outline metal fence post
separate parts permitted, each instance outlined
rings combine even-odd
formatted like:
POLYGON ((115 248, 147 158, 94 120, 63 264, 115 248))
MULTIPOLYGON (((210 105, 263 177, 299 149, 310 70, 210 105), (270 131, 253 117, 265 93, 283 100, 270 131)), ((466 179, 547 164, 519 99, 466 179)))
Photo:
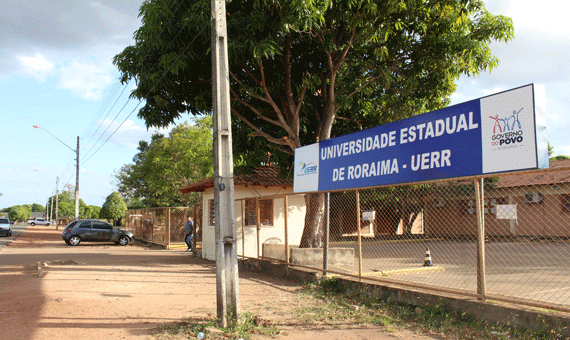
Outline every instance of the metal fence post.
POLYGON ((325 230, 323 250, 323 275, 327 275, 328 267, 328 258, 329 242, 330 220, 330 192, 327 192, 326 201, 326 210, 325 217, 326 215, 325 230))
POLYGON ((289 263, 289 255, 290 257, 289 250, 288 229, 288 195, 284 195, 284 230, 285 256, 285 260, 288 265, 289 263))
POLYGON ((257 258, 261 258, 261 243, 260 245, 261 239, 260 233, 261 229, 260 211, 260 207, 259 200, 257 197, 255 201, 256 205, 256 210, 257 238, 257 258))
POLYGON ((166 240, 166 248, 168 249, 170 248, 171 238, 171 222, 170 209, 168 206, 167 210, 166 223, 166 231, 167 235, 166 240))
POLYGON ((484 302, 486 301, 486 292, 485 269, 485 239, 484 220, 483 201, 484 197, 483 188, 483 179, 481 178, 479 182, 476 178, 474 181, 475 193, 475 201, 477 224, 477 291, 478 299, 484 302))
POLYGON ((361 226, 360 199, 360 195, 359 190, 356 190, 356 211, 357 223, 358 245, 358 277, 361 282, 362 280, 362 243, 361 226))

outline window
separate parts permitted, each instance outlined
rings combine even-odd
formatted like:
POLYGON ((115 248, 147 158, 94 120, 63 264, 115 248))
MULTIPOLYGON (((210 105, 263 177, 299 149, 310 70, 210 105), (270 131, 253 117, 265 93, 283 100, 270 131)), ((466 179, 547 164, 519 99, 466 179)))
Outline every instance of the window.
POLYGON ((92 224, 92 228, 96 229, 107 230, 111 230, 112 228, 112 226, 106 223, 99 221, 93 221, 92 224))
POLYGON ((91 229, 91 221, 89 220, 85 221, 83 221, 79 226, 79 228, 86 229, 91 229))
MULTIPOLYGON (((267 200, 259 200, 260 222, 261 226, 273 226, 273 199, 267 200)), ((245 199, 245 226, 253 226, 257 225, 256 206, 256 199, 245 199)))
MULTIPOLYGON (((503 197, 495 198, 485 199, 484 201, 483 214, 496 214, 496 205, 502 205, 507 203, 507 198, 503 197)), ((462 213, 471 215, 476 213, 475 200, 461 200, 462 209, 462 213)))
POLYGON ((471 215, 475 213, 475 201, 473 200, 462 200, 461 203, 461 208, 462 214, 467 214, 471 215))
POLYGON ((213 226, 214 224, 215 226, 215 205, 214 200, 209 200, 209 225, 213 226))
POLYGON ((561 208, 563 212, 570 213, 570 194, 562 194, 564 195, 560 195, 561 199, 561 208))

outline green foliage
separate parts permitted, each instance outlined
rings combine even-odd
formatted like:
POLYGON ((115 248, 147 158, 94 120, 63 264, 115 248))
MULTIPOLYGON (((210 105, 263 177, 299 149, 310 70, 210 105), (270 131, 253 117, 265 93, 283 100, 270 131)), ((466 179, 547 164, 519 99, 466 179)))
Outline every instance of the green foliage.
POLYGON ((45 212, 47 208, 39 204, 35 203, 33 203, 31 209, 32 212, 45 212))
POLYGON ((426 332, 442 334, 445 338, 462 339, 518 339, 522 340, 541 339, 553 339, 557 333, 554 326, 545 324, 543 330, 533 331, 497 324, 490 324, 469 314, 456 310, 443 300, 438 303, 421 306, 394 300, 387 295, 374 294, 369 291, 349 289, 342 284, 341 280, 335 277, 325 278, 317 284, 310 284, 305 287, 304 293, 318 301, 318 304, 310 300, 298 304, 303 306, 296 310, 296 315, 300 316, 306 324, 331 324, 338 327, 344 323, 351 325, 355 323, 383 325, 388 329, 398 327, 417 329, 426 332))
POLYGON ((85 219, 99 219, 100 217, 100 212, 102 208, 97 206, 90 205, 85 207, 80 218, 85 219))
POLYGON ((116 222, 124 217, 127 207, 124 201, 118 192, 115 191, 108 196, 101 209, 99 213, 100 217, 112 220, 116 222))
POLYGON ((26 221, 31 215, 31 211, 26 206, 22 205, 12 206, 8 214, 9 219, 12 221, 26 221))
POLYGON ((554 148, 548 141, 548 153, 549 159, 550 161, 557 160, 561 160, 570 159, 570 156, 565 155, 561 155, 553 156, 554 152, 554 148))
MULTIPOLYGON (((58 209, 57 216, 60 218, 75 218, 75 201, 72 197, 70 191, 63 191, 57 195, 57 203, 56 200, 56 194, 48 199, 47 206, 51 208, 52 200, 53 202, 53 215, 55 219, 56 213, 56 202, 58 209)), ((86 205, 82 199, 79 199, 79 218, 84 218, 82 212, 86 205)))
POLYGON ((196 120, 196 125, 184 123, 172 129, 168 137, 158 134, 154 134, 150 144, 144 141, 139 142, 139 152, 133 159, 133 164, 124 165, 115 175, 119 192, 125 199, 129 207, 137 208, 146 207, 187 206, 194 204, 198 201, 199 194, 183 195, 178 189, 182 186, 208 177, 213 174, 211 116, 205 116, 196 120))
MULTIPOLYGON (((292 162, 291 154, 296 147, 400 119, 445 106, 456 87, 454 83, 461 74, 473 75, 493 69, 499 62, 491 53, 489 45, 492 41, 509 41, 514 35, 511 19, 500 15, 492 15, 485 9, 483 1, 460 1, 448 0, 426 3, 422 1, 304 1, 257 0, 227 2, 228 46, 235 148, 237 160, 255 165, 267 162, 267 157, 285 167, 292 162)), ((149 126, 166 126, 183 113, 209 114, 211 109, 210 3, 193 0, 181 4, 147 0, 141 7, 142 27, 135 32, 135 45, 128 47, 113 59, 122 74, 122 82, 137 79, 137 87, 131 96, 147 100, 139 114, 149 126), (169 66, 173 66, 161 82, 156 83, 169 66)))
POLYGON ((205 335, 205 339, 237 339, 242 338, 245 340, 253 339, 255 335, 260 336, 275 336, 279 334, 279 330, 274 326, 268 325, 258 322, 259 318, 252 314, 247 312, 242 314, 237 322, 233 322, 227 328, 220 328, 218 320, 214 319, 210 319, 198 321, 186 321, 175 323, 164 324, 153 329, 154 337, 163 338, 162 336, 182 336, 193 339, 197 337, 198 333, 203 332, 205 335), (219 329, 221 333, 210 333, 208 329, 219 329))
MULTIPOLYGON (((256 0, 227 2, 227 20, 233 144, 236 164, 243 165, 277 164, 284 169, 292 168, 294 150, 302 146, 444 107, 450 103, 449 97, 456 89, 455 81, 462 75, 475 75, 498 66, 498 60, 491 54, 490 45, 492 41, 509 41, 514 35, 512 19, 499 15, 491 15, 486 9, 482 0, 464 1, 449 0, 435 1, 375 1, 361 0, 339 1, 321 0, 309 1, 256 0)), ((166 126, 186 112, 199 116, 212 113, 211 11, 209 2, 194 0, 179 3, 150 0, 141 5, 142 26, 134 33, 135 44, 114 57, 114 64, 119 68, 123 84, 135 78, 137 85, 131 95, 146 102, 139 114, 148 126, 166 126)), ((307 215, 300 247, 319 246, 323 228, 322 209, 323 200, 313 196, 316 202, 307 215)))

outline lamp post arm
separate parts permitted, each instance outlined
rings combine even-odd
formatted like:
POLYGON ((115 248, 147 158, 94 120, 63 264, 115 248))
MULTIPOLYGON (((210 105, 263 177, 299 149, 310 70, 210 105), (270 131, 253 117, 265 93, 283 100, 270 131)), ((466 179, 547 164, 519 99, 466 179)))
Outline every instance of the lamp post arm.
POLYGON ((74 152, 76 152, 77 151, 73 149, 57 137, 47 130, 43 128, 36 125, 32 126, 35 128, 37 128, 41 129, 45 131, 55 138, 67 147, 74 152))

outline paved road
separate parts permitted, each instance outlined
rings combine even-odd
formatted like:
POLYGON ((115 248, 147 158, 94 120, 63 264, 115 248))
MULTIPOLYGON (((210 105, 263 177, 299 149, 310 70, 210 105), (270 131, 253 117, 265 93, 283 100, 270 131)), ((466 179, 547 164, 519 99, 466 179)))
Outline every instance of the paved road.
MULTIPOLYGON (((371 240, 362 243, 363 262, 362 267, 364 277, 398 281, 421 286, 427 285, 473 293, 477 293, 477 245, 475 241, 448 240, 412 241, 385 241, 371 240), (434 267, 423 267, 425 251, 429 247, 434 267)), ((533 302, 569 309, 570 305, 570 241, 523 240, 516 242, 487 242, 486 247, 486 285, 487 294, 517 299, 522 298, 533 302)), ((358 262, 356 258, 354 265, 350 267, 338 268, 354 275, 358 274, 358 262)), ((357 253, 356 242, 335 242, 333 247, 353 247, 357 253)))
POLYGON ((0 250, 1 252, 3 248, 7 243, 11 242, 19 236, 25 231, 28 226, 27 224, 13 224, 12 227, 12 235, 9 237, 0 237, 0 250))

